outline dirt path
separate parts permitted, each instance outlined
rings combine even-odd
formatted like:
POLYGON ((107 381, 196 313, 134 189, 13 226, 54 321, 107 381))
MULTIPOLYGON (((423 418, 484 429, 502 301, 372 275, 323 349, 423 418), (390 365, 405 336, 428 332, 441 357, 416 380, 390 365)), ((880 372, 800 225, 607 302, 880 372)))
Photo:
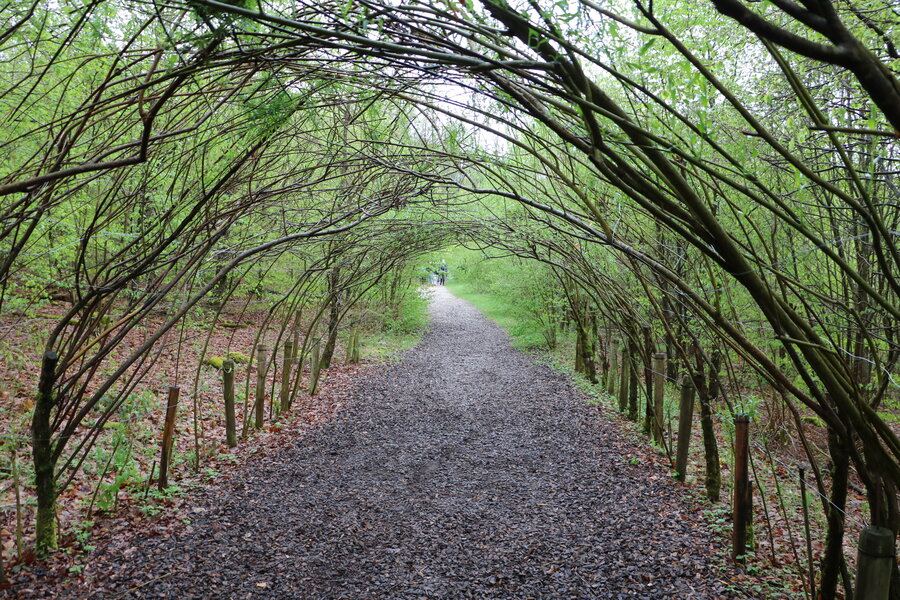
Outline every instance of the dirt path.
POLYGON ((577 396, 561 377, 510 348, 504 334, 469 305, 439 288, 434 299, 432 332, 405 359, 361 384, 354 404, 338 419, 280 454, 260 460, 240 481, 210 492, 189 515, 191 522, 171 537, 150 537, 110 547, 91 561, 85 572, 97 598, 374 598, 725 598, 723 574, 709 565, 716 543, 659 470, 630 464, 626 457, 628 446, 607 419, 577 396))

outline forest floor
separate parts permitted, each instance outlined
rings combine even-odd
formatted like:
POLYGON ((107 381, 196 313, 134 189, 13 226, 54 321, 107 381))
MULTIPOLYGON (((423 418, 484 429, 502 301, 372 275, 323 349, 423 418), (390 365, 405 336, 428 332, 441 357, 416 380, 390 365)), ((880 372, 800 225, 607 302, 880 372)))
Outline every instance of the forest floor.
POLYGON ((253 457, 220 485, 206 489, 165 526, 115 536, 95 551, 81 575, 51 589, 38 583, 16 592, 22 597, 101 598, 704 598, 751 597, 738 574, 724 563, 726 538, 712 533, 693 499, 656 463, 634 459, 647 451, 621 433, 612 418, 588 403, 563 377, 511 348, 504 333, 469 305, 438 288, 432 308, 432 326, 422 343, 396 364, 358 379, 343 410, 329 423, 300 433, 289 446, 253 457))

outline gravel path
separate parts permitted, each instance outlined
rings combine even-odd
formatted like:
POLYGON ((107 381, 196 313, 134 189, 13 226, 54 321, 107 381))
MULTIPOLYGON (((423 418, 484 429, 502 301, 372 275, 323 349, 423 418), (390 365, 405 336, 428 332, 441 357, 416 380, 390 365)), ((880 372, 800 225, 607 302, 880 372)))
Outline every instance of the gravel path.
POLYGON ((723 598, 724 575, 710 564, 717 544, 695 513, 678 498, 677 489, 657 468, 632 465, 625 456, 633 447, 597 409, 586 404, 561 377, 510 348, 506 336, 469 305, 439 287, 432 306, 433 322, 429 335, 401 361, 361 383, 352 406, 342 416, 281 453, 258 461, 240 480, 208 493, 190 516, 192 521, 170 537, 154 536, 109 549, 93 559, 86 570, 97 597, 152 598, 374 598, 723 598))

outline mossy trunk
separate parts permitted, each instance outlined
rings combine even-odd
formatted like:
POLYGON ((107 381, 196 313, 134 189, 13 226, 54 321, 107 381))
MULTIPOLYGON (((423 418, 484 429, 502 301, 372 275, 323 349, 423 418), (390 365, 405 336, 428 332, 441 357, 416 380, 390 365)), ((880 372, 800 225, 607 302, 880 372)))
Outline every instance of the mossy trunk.
POLYGON ((43 358, 36 403, 32 420, 33 457, 35 473, 35 489, 37 503, 35 545, 36 552, 40 557, 57 548, 56 504, 57 494, 55 480, 56 461, 50 425, 51 414, 54 404, 53 388, 55 381, 58 357, 54 351, 47 351, 43 358))
POLYGON ((590 332, 582 320, 576 321, 577 331, 576 354, 577 352, 576 365, 576 370, 584 374, 589 381, 594 384, 598 383, 596 364, 594 360, 594 355, 595 345, 590 332))
POLYGON ((700 400, 700 418, 704 449, 705 463, 705 485, 708 498, 711 502, 716 502, 720 499, 721 478, 718 449, 714 429, 712 410, 713 395, 712 397, 713 384, 707 387, 705 379, 701 374, 694 377, 695 386, 700 400))
MULTIPOLYGON (((848 490, 849 456, 845 442, 834 431, 829 431, 828 440, 829 451, 832 463, 831 474, 832 485, 827 515, 827 531, 824 554, 821 565, 821 577, 819 592, 821 600, 832 600, 837 597, 838 578, 846 569, 843 554, 843 545, 845 525, 844 514, 848 490)), ((849 581, 844 580, 845 592, 850 589, 849 581)))
POLYGON ((337 341, 342 309, 342 292, 340 288, 340 271, 339 267, 335 267, 329 272, 328 281, 330 295, 329 310, 329 319, 327 329, 327 338, 321 354, 319 363, 321 369, 327 369, 330 365, 333 356, 337 341))

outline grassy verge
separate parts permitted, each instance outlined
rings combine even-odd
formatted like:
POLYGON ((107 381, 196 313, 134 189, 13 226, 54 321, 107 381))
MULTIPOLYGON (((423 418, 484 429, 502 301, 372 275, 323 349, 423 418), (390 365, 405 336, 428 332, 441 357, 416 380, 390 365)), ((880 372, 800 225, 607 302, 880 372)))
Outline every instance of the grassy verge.
POLYGON ((413 332, 391 333, 381 333, 368 336, 362 336, 360 342, 360 352, 362 360, 381 361, 390 361, 399 359, 403 352, 412 348, 420 342, 427 328, 423 328, 413 332))
POLYGON ((376 331, 362 333, 360 341, 361 346, 360 351, 362 360, 389 361, 397 359, 406 351, 418 344, 422 339, 429 326, 428 309, 429 298, 426 291, 411 295, 405 299, 394 313, 378 315, 376 319, 379 326, 376 331))

